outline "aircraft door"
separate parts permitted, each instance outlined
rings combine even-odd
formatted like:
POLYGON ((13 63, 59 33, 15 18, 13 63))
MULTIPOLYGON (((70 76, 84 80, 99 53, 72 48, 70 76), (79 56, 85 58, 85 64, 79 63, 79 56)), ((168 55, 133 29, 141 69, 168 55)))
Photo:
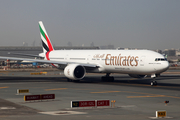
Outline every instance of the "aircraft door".
POLYGON ((66 55, 65 60, 68 61, 69 61, 69 57, 70 56, 66 55))
POLYGON ((140 60, 139 64, 140 62, 140 66, 144 66, 145 62, 146 56, 141 56, 140 60))
POLYGON ((87 63, 90 64, 91 60, 91 55, 88 55, 87 58, 87 63))

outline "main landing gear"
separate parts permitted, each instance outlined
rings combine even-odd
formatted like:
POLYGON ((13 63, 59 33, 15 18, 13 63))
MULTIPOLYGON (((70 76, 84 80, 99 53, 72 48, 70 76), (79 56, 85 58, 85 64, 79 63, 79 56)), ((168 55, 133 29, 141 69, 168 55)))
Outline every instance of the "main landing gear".
POLYGON ((151 86, 157 85, 157 82, 155 81, 156 75, 154 74, 150 76, 152 77, 150 78, 154 78, 153 79, 151 82, 151 86))
POLYGON ((101 79, 103 82, 113 82, 114 81, 114 77, 110 76, 109 77, 110 73, 106 73, 106 76, 102 76, 101 79))

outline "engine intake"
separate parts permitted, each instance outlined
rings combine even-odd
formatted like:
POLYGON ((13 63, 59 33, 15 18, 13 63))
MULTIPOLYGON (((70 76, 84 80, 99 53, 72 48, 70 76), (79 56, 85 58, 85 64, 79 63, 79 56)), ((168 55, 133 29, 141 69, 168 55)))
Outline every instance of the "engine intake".
POLYGON ((69 64, 69 65, 65 67, 64 71, 64 75, 68 78, 74 80, 80 80, 84 78, 86 71, 84 67, 78 64, 69 64))

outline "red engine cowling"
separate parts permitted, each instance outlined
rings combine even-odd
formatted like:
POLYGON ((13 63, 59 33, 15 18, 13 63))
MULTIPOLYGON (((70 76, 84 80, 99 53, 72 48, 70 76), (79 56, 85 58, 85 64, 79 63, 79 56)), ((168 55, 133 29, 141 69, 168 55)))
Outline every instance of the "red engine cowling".
POLYGON ((86 71, 84 67, 78 64, 69 64, 69 65, 65 67, 64 71, 64 75, 68 78, 74 80, 80 80, 84 78, 86 71))

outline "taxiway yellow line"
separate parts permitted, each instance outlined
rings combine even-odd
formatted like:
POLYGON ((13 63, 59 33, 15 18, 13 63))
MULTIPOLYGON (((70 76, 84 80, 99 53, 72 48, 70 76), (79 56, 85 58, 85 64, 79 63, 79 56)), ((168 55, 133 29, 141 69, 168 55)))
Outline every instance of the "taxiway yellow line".
MULTIPOLYGON (((155 94, 145 93, 137 92, 125 91, 121 91, 124 92, 129 93, 142 94, 147 95, 145 96, 139 96, 139 98, 144 97, 151 97, 149 96, 156 97, 167 97, 180 99, 180 97, 173 96, 163 95, 155 94)), ((126 98, 138 98, 138 96, 129 96, 126 98)))
POLYGON ((89 92, 92 93, 96 93, 94 94, 99 93, 110 93, 121 92, 128 93, 141 94, 145 96, 127 96, 127 98, 143 98, 148 97, 146 98, 151 97, 166 97, 180 99, 180 97, 173 96, 163 95, 156 94, 146 93, 139 92, 125 91, 103 91, 99 92, 89 92))
POLYGON ((172 96, 164 96, 167 97, 180 99, 180 97, 172 96))
MULTIPOLYGON (((108 84, 117 85, 122 85, 135 86, 144 86, 151 87, 153 86, 142 84, 133 84, 119 83, 110 83, 108 84)), ((180 87, 175 87, 163 86, 162 86, 157 85, 152 87, 155 87, 160 88, 158 87, 165 88, 178 88, 180 87)), ((131 81, 130 79, 129 81, 131 81)))
POLYGON ((45 91, 49 91, 58 90, 64 90, 69 88, 55 88, 53 89, 45 89, 45 91))
POLYGON ((0 87, 0 89, 8 88, 10 87, 6 86, 4 87, 0 87))
POLYGON ((166 97, 173 98, 180 99, 180 97, 171 96, 163 95, 156 95, 154 96, 127 96, 127 98, 139 98, 152 97, 166 97))

